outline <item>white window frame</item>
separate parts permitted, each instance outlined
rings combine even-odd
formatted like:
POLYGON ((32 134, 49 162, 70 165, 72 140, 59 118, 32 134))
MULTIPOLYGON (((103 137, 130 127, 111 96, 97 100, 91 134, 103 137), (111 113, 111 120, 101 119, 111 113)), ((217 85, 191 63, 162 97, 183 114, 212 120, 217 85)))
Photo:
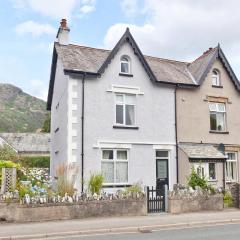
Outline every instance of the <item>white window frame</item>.
POLYGON ((197 172, 197 168, 200 167, 202 167, 204 170, 204 176, 206 180, 210 182, 212 181, 214 181, 212 182, 217 181, 217 173, 216 169, 217 170, 216 168, 217 166, 215 162, 202 163, 198 162, 199 163, 194 163, 193 165, 196 172, 197 172), (209 176, 209 163, 211 163, 215 164, 215 179, 210 179, 209 176))
MULTIPOLYGON (((209 102, 210 120, 210 131, 222 132, 226 132, 227 130, 226 115, 226 105, 225 103, 215 102, 209 102), (215 129, 217 130, 215 130, 211 129, 211 114, 215 114, 214 113, 217 115, 218 114, 223 114, 223 121, 224 125, 223 127, 224 129, 222 130, 215 129), (212 104, 215 104, 215 110, 212 110, 211 107, 212 104), (220 105, 223 105, 224 106, 224 110, 222 110, 220 109, 220 105)), ((216 123, 218 125, 217 121, 216 123)), ((217 120, 217 118, 215 119, 217 120)))
POLYGON ((212 86, 221 86, 220 78, 220 74, 218 70, 216 69, 215 68, 212 72, 212 86))
POLYGON ((125 75, 130 74, 131 74, 131 62, 130 57, 126 55, 122 55, 120 58, 120 73, 123 74, 127 74, 125 75), (128 72, 122 72, 122 66, 121 68, 122 64, 123 63, 127 63, 128 65, 128 72), (128 60, 129 61, 122 60, 122 58, 127 58, 128 60))
POLYGON ((108 163, 112 161, 113 162, 114 170, 114 182, 109 183, 104 181, 104 186, 113 185, 128 185, 129 183, 129 150, 127 149, 117 149, 103 148, 105 149, 101 149, 101 168, 103 162, 108 163), (116 182, 116 172, 117 168, 116 167, 116 163, 120 163, 118 162, 122 162, 126 163, 127 162, 128 171, 127 173, 127 177, 128 181, 126 182, 116 182), (109 151, 113 151, 113 159, 111 160, 103 159, 103 151, 105 151, 105 150, 109 151), (126 151, 127 153, 127 158, 126 160, 122 159, 121 160, 117 159, 117 151, 126 151))
POLYGON ((134 94, 117 93, 115 95, 115 112, 114 110, 115 114, 115 124, 113 125, 120 126, 132 127, 136 126, 137 119, 136 118, 136 101, 137 96, 134 94), (129 105, 134 106, 134 123, 131 125, 127 125, 126 122, 126 105, 129 105), (117 108, 116 106, 118 105, 122 105, 123 107, 123 123, 121 124, 122 123, 117 123, 117 108), (135 104, 126 104, 126 99, 125 101, 126 96, 133 96, 135 99, 135 104), (123 96, 123 102, 121 103, 117 101, 117 96, 123 96))
POLYGON ((228 155, 230 153, 235 155, 235 159, 234 160, 232 159, 228 159, 227 158, 225 167, 226 177, 226 182, 234 182, 238 181, 238 153, 236 152, 227 152, 224 154, 228 155), (228 174, 229 175, 227 171, 227 166, 226 166, 228 162, 235 162, 236 164, 236 179, 232 179, 228 178, 228 174))

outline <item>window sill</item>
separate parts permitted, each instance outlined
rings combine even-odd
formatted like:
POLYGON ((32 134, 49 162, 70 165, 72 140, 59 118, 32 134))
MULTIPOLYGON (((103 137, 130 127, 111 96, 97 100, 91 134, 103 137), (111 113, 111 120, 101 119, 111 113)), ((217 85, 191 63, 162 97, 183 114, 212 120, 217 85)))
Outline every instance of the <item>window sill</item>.
POLYGON ((106 184, 103 184, 103 188, 111 188, 126 187, 130 187, 133 185, 129 184, 108 184, 110 185, 106 184))
POLYGON ((119 76, 129 77, 133 77, 133 75, 131 74, 123 73, 119 73, 119 76))
POLYGON ((223 86, 219 85, 221 86, 216 85, 212 85, 213 88, 223 88, 223 86))
POLYGON ((219 181, 216 179, 211 179, 213 180, 208 180, 208 182, 213 183, 214 183, 219 181))
POLYGON ((117 125, 113 125, 113 128, 116 129, 131 129, 138 130, 139 128, 140 127, 134 126, 125 126, 117 125))
POLYGON ((229 134, 229 132, 227 131, 218 131, 210 130, 209 133, 220 134, 229 134))

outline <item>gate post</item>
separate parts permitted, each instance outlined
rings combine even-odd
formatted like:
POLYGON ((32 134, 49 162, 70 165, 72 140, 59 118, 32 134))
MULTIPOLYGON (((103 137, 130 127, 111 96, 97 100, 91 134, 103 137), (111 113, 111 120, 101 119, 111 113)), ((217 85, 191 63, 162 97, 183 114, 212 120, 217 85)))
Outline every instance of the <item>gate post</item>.
POLYGON ((146 191, 147 189, 146 193, 147 192, 146 196, 147 198, 147 211, 149 214, 149 186, 147 186, 146 191))
POLYGON ((165 206, 165 207, 164 211, 167 212, 168 212, 168 185, 164 185, 164 196, 165 200, 164 198, 165 206))

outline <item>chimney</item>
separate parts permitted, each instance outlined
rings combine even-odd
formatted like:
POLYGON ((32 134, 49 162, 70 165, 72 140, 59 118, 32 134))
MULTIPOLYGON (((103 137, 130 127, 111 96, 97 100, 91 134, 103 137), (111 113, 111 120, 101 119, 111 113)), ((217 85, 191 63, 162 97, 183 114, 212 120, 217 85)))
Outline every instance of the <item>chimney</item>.
POLYGON ((64 45, 68 45, 69 43, 69 32, 70 30, 67 25, 67 21, 66 19, 62 19, 60 23, 60 26, 58 30, 57 37, 56 35, 59 44, 64 45))

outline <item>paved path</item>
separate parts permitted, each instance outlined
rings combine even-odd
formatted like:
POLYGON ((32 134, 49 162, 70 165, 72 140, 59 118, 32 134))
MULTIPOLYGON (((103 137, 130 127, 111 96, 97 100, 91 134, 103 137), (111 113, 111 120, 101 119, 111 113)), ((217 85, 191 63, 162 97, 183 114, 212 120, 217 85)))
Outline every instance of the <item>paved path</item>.
POLYGON ((230 224, 232 225, 220 226, 216 226, 199 228, 181 229, 168 230, 154 231, 150 233, 136 233, 120 234, 116 234, 89 236, 84 236, 76 237, 78 236, 67 238, 61 238, 61 240, 84 240, 82 239, 91 240, 160 240, 158 239, 165 240, 227 240, 240 240, 240 224, 230 224))
MULTIPOLYGON (((47 222, 29 223, 0 224, 0 238, 4 237, 24 235, 34 235, 39 234, 39 236, 56 234, 57 235, 65 232, 67 235, 71 232, 75 234, 79 232, 83 234, 90 233, 104 232, 135 231, 139 228, 148 228, 153 229, 166 228, 170 226, 174 226, 183 227, 189 225, 193 227, 205 224, 225 223, 234 222, 240 222, 240 210, 234 210, 227 210, 220 212, 206 212, 186 214, 177 215, 165 214, 159 214, 136 217, 126 217, 104 218, 99 218, 79 220, 68 220, 47 222)), ((27 239, 33 239, 33 237, 27 239)))

